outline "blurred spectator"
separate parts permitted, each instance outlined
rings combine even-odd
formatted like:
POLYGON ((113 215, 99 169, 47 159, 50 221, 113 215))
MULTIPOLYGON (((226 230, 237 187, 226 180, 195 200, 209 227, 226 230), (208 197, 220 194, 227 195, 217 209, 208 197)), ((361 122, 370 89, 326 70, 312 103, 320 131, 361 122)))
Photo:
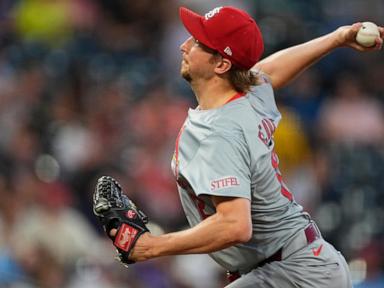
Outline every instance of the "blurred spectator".
POLYGON ((384 110, 380 103, 365 91, 360 82, 359 78, 351 74, 342 75, 337 83, 334 96, 324 103, 320 113, 320 132, 322 136, 330 141, 341 144, 374 145, 380 145, 384 139, 384 110))
POLYGON ((316 126, 318 114, 322 103, 324 90, 321 89, 321 78, 318 71, 314 68, 311 68, 299 77, 281 93, 282 101, 296 113, 299 118, 298 120, 303 127, 305 133, 309 138, 308 140, 312 142, 316 138, 317 132, 314 128, 316 126))
POLYGON ((29 0, 27 1, 20 1, 13 11, 15 19, 14 23, 16 30, 22 39, 29 41, 37 41, 49 45, 55 46, 62 45, 71 38, 71 26, 69 21, 70 17, 69 1, 57 0, 29 0))

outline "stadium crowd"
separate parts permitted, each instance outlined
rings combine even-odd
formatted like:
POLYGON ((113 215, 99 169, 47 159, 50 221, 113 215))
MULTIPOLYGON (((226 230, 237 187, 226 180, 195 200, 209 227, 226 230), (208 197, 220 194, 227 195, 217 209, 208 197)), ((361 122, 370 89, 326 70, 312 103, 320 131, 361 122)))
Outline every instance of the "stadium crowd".
MULTIPOLYGON (((341 25, 368 20, 382 24, 384 5, 383 0, 311 0, 205 1, 199 0, 123 1, 93 0, 1 0, 0 9, 0 287, 25 288, 95 288, 146 287, 205 288, 221 287, 225 282, 224 272, 207 255, 189 255, 159 259, 133 265, 127 269, 114 261, 114 249, 101 230, 92 212, 92 195, 96 179, 102 175, 112 175, 120 181, 125 191, 149 216, 153 233, 183 229, 187 224, 181 208, 170 166, 176 136, 189 108, 197 105, 189 87, 179 76, 180 58, 179 46, 187 35, 178 18, 178 7, 183 4, 202 13, 218 5, 231 4, 245 9, 256 18, 263 32, 266 48, 264 56, 329 32, 341 25)), ((383 52, 364 54, 340 48, 299 77, 288 87, 276 92, 276 97, 283 119, 275 135, 276 145, 285 180, 297 199, 319 224, 324 236, 345 254, 357 288, 384 287, 384 63, 383 52)))

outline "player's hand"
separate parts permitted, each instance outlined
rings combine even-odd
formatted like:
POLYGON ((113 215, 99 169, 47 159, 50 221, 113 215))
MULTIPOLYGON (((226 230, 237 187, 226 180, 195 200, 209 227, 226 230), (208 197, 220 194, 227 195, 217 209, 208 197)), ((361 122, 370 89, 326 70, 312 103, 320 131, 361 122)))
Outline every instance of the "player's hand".
POLYGON ((117 229, 113 229, 115 228, 111 229, 109 234, 111 237, 115 237, 117 233, 117 229))
POLYGON ((358 32, 362 25, 362 24, 363 23, 360 22, 356 23, 352 24, 354 25, 343 26, 339 28, 335 31, 339 47, 350 47, 356 50, 361 51, 366 51, 379 50, 381 49, 383 45, 384 33, 384 27, 378 27, 379 29, 380 35, 381 36, 376 38, 376 45, 371 47, 365 47, 361 45, 356 42, 356 36, 358 32))

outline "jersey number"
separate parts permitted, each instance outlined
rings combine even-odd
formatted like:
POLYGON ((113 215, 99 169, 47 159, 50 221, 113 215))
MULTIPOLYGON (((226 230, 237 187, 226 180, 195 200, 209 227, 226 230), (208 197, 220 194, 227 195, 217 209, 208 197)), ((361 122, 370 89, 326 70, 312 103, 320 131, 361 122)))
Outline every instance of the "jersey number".
POLYGON ((291 192, 289 190, 284 182, 283 183, 282 175, 279 169, 279 160, 277 154, 273 151, 272 150, 271 157, 272 165, 275 171, 276 175, 277 178, 281 186, 281 191, 282 195, 291 201, 293 200, 293 196, 291 192))

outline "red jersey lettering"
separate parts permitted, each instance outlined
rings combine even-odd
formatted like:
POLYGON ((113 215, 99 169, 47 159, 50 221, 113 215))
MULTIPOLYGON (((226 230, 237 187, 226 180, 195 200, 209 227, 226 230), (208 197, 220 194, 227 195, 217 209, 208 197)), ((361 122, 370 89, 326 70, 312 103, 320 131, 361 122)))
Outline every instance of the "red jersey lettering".
POLYGON ((271 157, 272 167, 274 168, 276 175, 277 178, 281 186, 281 191, 282 195, 291 201, 293 200, 293 196, 284 182, 283 179, 282 175, 279 169, 279 160, 277 154, 273 151, 272 150, 271 157))

